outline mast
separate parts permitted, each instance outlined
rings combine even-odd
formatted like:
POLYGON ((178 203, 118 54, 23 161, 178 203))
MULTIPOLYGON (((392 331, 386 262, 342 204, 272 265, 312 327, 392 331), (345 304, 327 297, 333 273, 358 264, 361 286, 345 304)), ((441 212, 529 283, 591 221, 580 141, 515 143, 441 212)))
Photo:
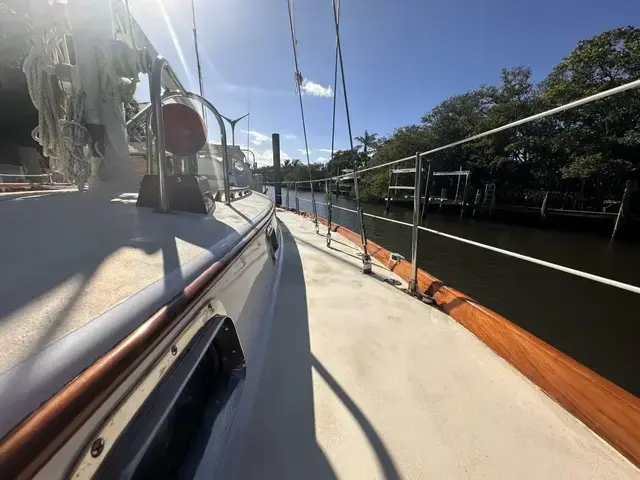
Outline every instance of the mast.
MULTIPOLYGON (((197 34, 197 28, 195 12, 195 0, 191 0, 192 13, 193 33, 195 52, 196 59, 199 85, 200 96, 204 98, 204 89, 202 72, 199 53, 197 34)), ((202 114, 204 120, 206 125, 206 112, 204 104, 201 104, 202 114)))
POLYGON ((250 94, 249 92, 248 103, 248 111, 249 113, 247 115, 247 149, 251 148, 250 147, 250 94))

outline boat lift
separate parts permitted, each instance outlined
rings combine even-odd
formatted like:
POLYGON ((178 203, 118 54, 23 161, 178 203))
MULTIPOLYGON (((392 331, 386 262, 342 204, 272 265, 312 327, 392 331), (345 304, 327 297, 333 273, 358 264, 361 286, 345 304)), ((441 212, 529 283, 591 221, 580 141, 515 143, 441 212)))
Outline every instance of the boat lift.
MULTIPOLYGON (((441 209, 443 205, 458 205, 462 208, 460 214, 462 217, 466 203, 471 173, 471 170, 463 170, 461 166, 459 171, 442 171, 432 172, 430 163, 425 171, 423 167, 421 177, 425 179, 424 184, 424 188, 420 190, 419 194, 422 198, 421 202, 422 206, 421 218, 424 218, 427 209, 430 204, 439 204, 441 209), (433 177, 458 177, 455 196, 452 200, 447 198, 447 190, 443 188, 440 196, 430 195, 430 187, 432 187, 433 177), (462 177, 465 178, 463 189, 460 191, 462 177)), ((411 174, 415 176, 416 168, 399 168, 389 170, 388 190, 385 209, 388 211, 391 203, 413 203, 415 192, 415 185, 399 185, 399 177, 404 174, 411 174), (408 193, 401 195, 397 193, 399 191, 407 191, 408 193)))

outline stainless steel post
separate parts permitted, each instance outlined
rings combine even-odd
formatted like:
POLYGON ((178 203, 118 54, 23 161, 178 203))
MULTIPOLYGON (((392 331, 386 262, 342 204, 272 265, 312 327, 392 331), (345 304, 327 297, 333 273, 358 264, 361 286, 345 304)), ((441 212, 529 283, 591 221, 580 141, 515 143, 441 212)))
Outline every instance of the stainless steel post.
POLYGON ((463 193, 461 210, 460 213, 460 218, 462 218, 464 213, 465 208, 467 199, 469 185, 469 181, 470 173, 467 173, 466 175, 463 193))
POLYGON ((389 169, 388 176, 388 185, 386 202, 385 207, 385 212, 389 210, 389 208, 391 197, 391 186, 393 166, 389 169))
POLYGON ((310 180, 309 182, 311 190, 312 198, 312 208, 314 217, 314 221, 316 233, 319 233, 318 217, 317 212, 317 207, 315 199, 315 195, 313 182, 310 180))
POLYGON ((253 158, 253 169, 256 170, 257 168, 256 156, 255 156, 254 152, 253 152, 249 149, 242 149, 242 151, 246 152, 251 154, 253 158))
POLYGON ((360 233, 363 251, 362 259, 363 261, 362 272, 367 274, 372 272, 372 264, 371 259, 368 253, 366 233, 362 205, 361 207, 359 192, 358 172, 357 165, 357 159, 355 159, 354 164, 353 177, 354 175, 354 188, 356 199, 356 207, 360 228, 360 233))
MULTIPOLYGON (((458 199, 459 192, 461 180, 461 174, 462 173, 458 174, 458 178, 456 191, 454 203, 457 203, 458 199)), ((462 167, 460 167, 460 172, 462 172, 462 167)))
POLYGON ((169 212, 170 208, 168 194, 166 187, 166 156, 161 92, 162 90, 162 77, 163 71, 168 62, 164 57, 158 57, 154 62, 150 82, 150 93, 154 123, 156 132, 155 139, 155 150, 157 154, 158 162, 159 202, 159 210, 164 213, 169 212))
POLYGON ((152 111, 150 108, 147 115, 146 129, 146 133, 147 153, 147 174, 153 174, 153 166, 154 154, 153 150, 154 138, 153 126, 152 117, 152 111))
POLYGON ((477 211, 480 205, 481 201, 481 197, 482 193, 480 188, 477 188, 476 191, 474 200, 474 204, 473 208, 472 217, 475 217, 477 211))
POLYGON ((360 231, 361 240, 363 247, 363 251, 365 256, 367 255, 367 251, 366 236, 364 227, 364 223, 361 209, 359 191, 358 172, 357 167, 357 163, 353 162, 355 163, 353 171, 354 183, 354 191, 356 199, 356 208, 358 212, 359 221, 361 226, 360 231))
POLYGON ((621 221, 625 216, 628 204, 628 200, 632 192, 632 184, 631 180, 626 180, 625 188, 618 213, 615 222, 613 231, 611 236, 611 240, 615 238, 617 233, 620 226, 621 221))
POLYGON ((296 212, 300 212, 299 206, 298 191, 298 182, 295 182, 294 185, 295 203, 295 208, 296 212))
MULTIPOLYGON (((280 143, 279 134, 275 133, 272 136, 273 164, 274 164, 274 198, 276 205, 282 205, 282 187, 283 179, 281 174, 280 153, 280 143)), ((287 209, 289 205, 287 197, 287 209)), ((287 187, 287 194, 288 196, 288 185, 287 187)))
POLYGON ((543 221, 546 217, 548 205, 548 201, 550 193, 550 191, 546 191, 542 204, 541 208, 541 212, 540 217, 543 221))
POLYGON ((413 216, 412 235, 412 268, 411 279, 409 283, 409 289, 411 293, 416 294, 418 290, 417 283, 417 272, 418 242, 418 228, 420 217, 420 195, 419 195, 421 184, 421 154, 417 151, 415 162, 415 173, 414 196, 413 216))
POLYGON ((328 203, 327 222, 326 246, 329 247, 331 243, 331 235, 332 213, 332 201, 333 193, 332 189, 331 180, 328 180, 328 203))
MULTIPOLYGON (((169 92, 162 96, 162 101, 164 101, 175 98, 185 98, 195 100, 205 105, 205 106, 212 114, 217 121, 221 134, 222 157, 223 163, 223 180, 225 195, 225 204, 229 205, 231 202, 230 195, 228 150, 227 145, 226 129, 222 117, 214 106, 204 98, 192 92, 178 91, 174 92, 169 92)), ((169 76, 174 75, 169 64, 165 63, 169 76)))
POLYGON ((290 187, 290 183, 287 183, 286 186, 287 190, 286 195, 286 208, 289 209, 290 207, 290 201, 289 197, 290 187))
POLYGON ((431 182, 431 175, 432 171, 431 167, 431 163, 429 161, 428 168, 425 183, 423 203, 420 219, 424 219, 426 213, 429 205, 429 189, 431 182))
POLYGON ((154 121, 156 133, 155 143, 158 160, 159 192, 160 211, 168 212, 170 208, 166 187, 166 157, 162 108, 163 100, 181 97, 192 99, 201 102, 209 109, 216 119, 220 128, 222 152, 225 200, 226 205, 230 204, 230 193, 226 129, 221 116, 215 107, 204 98, 191 92, 180 91, 176 92, 170 92, 162 96, 162 80, 163 72, 166 68, 170 79, 176 76, 166 58, 159 56, 154 61, 150 78, 150 86, 151 110, 154 121))

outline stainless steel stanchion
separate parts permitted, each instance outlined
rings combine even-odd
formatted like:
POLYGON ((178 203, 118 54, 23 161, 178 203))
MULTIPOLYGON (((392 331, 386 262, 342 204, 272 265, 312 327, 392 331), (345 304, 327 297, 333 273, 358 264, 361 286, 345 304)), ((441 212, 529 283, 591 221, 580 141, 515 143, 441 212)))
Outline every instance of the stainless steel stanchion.
POLYGON ((413 207, 412 240, 412 269, 411 278, 409 284, 409 289, 412 294, 417 294, 418 290, 417 281, 418 236, 418 227, 420 219, 420 206, 421 176, 421 157, 420 152, 416 153, 415 166, 414 203, 413 207))

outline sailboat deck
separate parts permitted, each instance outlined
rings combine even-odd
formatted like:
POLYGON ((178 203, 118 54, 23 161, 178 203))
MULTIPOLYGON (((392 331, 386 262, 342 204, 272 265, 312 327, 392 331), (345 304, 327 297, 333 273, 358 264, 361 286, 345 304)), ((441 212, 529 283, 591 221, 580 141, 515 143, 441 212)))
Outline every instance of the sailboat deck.
POLYGON ((638 469, 448 315, 403 293, 384 279, 397 277, 380 265, 374 265, 374 276, 361 275, 357 247, 335 232, 330 250, 323 235, 317 235, 310 220, 282 210, 278 215, 283 225, 284 261, 277 301, 255 403, 247 421, 247 439, 227 478, 251 479, 316 478, 433 478, 542 479, 555 478, 606 479, 640 478, 638 469))
POLYGON ((110 195, 93 192, 81 193, 73 191, 35 192, 0 195, 0 220, 3 232, 0 242, 0 336, 3 346, 0 350, 0 373, 143 290, 148 294, 134 306, 140 311, 129 311, 130 318, 149 316, 184 287, 221 248, 237 239, 241 231, 270 207, 271 201, 257 193, 226 206, 219 202, 213 215, 177 214, 158 214, 151 209, 136 207, 137 192, 110 195))

